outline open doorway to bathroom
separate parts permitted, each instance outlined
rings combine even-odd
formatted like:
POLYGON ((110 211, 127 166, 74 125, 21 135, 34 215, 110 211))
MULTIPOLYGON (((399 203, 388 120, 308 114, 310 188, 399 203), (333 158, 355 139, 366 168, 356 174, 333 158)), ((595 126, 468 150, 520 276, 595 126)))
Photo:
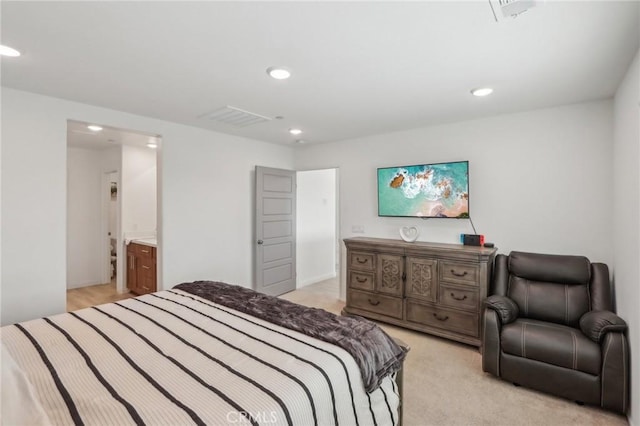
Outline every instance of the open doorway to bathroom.
POLYGON ((100 124, 92 130, 90 126, 96 124, 71 120, 67 121, 67 310, 74 310, 131 297, 126 286, 126 242, 135 238, 149 238, 155 240, 158 220, 157 148, 161 141, 158 135, 112 127, 100 124))

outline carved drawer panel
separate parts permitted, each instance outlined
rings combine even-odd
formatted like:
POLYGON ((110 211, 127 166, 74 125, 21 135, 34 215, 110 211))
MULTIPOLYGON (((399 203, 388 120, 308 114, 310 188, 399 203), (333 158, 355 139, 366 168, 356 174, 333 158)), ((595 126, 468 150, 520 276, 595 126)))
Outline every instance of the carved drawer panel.
POLYGON ((456 287, 441 283, 439 290, 440 294, 439 301, 443 305, 460 309, 468 310, 472 312, 478 312, 478 292, 476 288, 460 287, 456 287))
POLYGON ((357 252, 350 252, 349 267, 360 270, 369 271, 375 271, 375 256, 373 253, 357 252))
POLYGON ((460 262, 446 261, 442 260, 440 266, 440 276, 441 280, 455 283, 459 283, 477 286, 479 281, 479 276, 480 270, 478 265, 464 263, 460 262))
POLYGON ((432 302, 436 302, 437 292, 437 260, 425 258, 419 258, 407 257, 407 264, 406 296, 432 302))
POLYGON ((374 286, 374 275, 373 273, 351 270, 349 275, 348 288, 354 288, 373 291, 375 287, 374 286))
POLYGON ((412 322, 443 329, 476 337, 479 336, 478 323, 478 315, 474 313, 469 313, 438 307, 432 305, 420 304, 408 299, 406 301, 406 320, 412 322))
POLYGON ((391 295, 402 296, 403 292, 404 260, 402 256, 379 254, 376 259, 377 263, 377 276, 376 291, 391 295))
POLYGON ((365 310, 383 315, 394 317, 402 320, 402 299, 394 297, 386 296, 380 294, 372 293, 356 290, 349 290, 348 293, 349 306, 356 308, 365 310))

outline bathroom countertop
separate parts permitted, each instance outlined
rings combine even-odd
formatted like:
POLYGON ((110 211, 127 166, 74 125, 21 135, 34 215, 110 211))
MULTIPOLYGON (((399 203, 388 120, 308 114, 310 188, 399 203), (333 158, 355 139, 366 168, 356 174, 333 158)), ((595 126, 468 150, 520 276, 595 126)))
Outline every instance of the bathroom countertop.
POLYGON ((135 238, 130 240, 130 243, 135 243, 149 246, 153 247, 157 247, 157 239, 155 238, 135 238))

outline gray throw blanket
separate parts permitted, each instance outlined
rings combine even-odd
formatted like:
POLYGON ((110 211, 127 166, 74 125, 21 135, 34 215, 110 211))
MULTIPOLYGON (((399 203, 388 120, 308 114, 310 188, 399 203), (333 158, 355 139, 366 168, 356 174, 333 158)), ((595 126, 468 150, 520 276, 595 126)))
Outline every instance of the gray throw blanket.
POLYGON ((323 310, 304 306, 288 301, 253 291, 243 287, 213 281, 194 281, 196 282, 179 284, 175 288, 227 307, 341 347, 351 355, 359 366, 367 393, 375 390, 380 384, 383 378, 399 370, 406 355, 406 350, 398 345, 376 324, 361 317, 339 316, 323 310))

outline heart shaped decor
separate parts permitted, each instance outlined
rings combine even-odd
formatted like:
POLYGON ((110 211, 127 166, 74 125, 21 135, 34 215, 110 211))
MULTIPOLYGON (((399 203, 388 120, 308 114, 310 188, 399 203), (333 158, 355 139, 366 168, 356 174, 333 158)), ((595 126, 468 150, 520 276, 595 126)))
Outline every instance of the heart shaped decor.
POLYGON ((409 226, 404 226, 399 229, 399 231, 400 235, 403 240, 407 242, 413 242, 417 240, 419 233, 418 229, 414 226, 408 227, 409 226))

